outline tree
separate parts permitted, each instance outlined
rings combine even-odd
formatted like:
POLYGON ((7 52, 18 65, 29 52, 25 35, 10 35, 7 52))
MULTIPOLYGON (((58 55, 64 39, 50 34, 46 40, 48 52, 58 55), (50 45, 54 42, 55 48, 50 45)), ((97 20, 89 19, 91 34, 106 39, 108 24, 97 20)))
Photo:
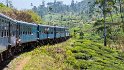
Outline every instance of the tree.
POLYGON ((124 0, 119 0, 120 11, 122 20, 123 23, 124 19, 123 21, 123 15, 122 4, 124 4, 124 0))
POLYGON ((9 1, 7 0, 6 1, 6 5, 8 8, 9 4, 9 1))

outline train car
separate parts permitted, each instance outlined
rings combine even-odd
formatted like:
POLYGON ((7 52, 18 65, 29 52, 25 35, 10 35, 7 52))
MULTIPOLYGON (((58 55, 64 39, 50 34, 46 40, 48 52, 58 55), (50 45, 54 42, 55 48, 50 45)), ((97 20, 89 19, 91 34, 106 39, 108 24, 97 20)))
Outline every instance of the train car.
POLYGON ((55 31, 56 29, 55 34, 56 32, 56 37, 54 38, 60 38, 61 36, 61 27, 55 26, 55 31))
POLYGON ((48 37, 47 33, 48 35, 47 31, 48 27, 46 26, 40 25, 39 24, 37 28, 38 32, 38 36, 37 36, 39 40, 44 40, 48 38, 48 37))
POLYGON ((48 26, 48 38, 50 39, 54 39, 54 35, 55 37, 54 32, 54 26, 48 26))
POLYGON ((56 26, 42 25, 39 24, 39 25, 32 23, 25 22, 21 21, 14 20, 2 14, 0 14, 0 62, 3 61, 8 58, 12 56, 13 56, 14 53, 17 53, 23 50, 24 48, 29 49, 29 47, 33 47, 37 46, 40 42, 44 44, 48 44, 49 43, 53 44, 54 42, 57 43, 61 41, 65 41, 62 39, 68 39, 70 34, 69 35, 69 31, 68 28, 56 26))
POLYGON ((54 37, 54 26, 44 25, 39 25, 38 29, 39 31, 39 38, 40 40, 49 39, 53 39, 54 37))
POLYGON ((56 29, 56 38, 61 38, 66 37, 66 27, 61 27, 57 26, 55 27, 56 29))
POLYGON ((0 53, 6 50, 7 50, 9 44, 10 45, 15 46, 16 44, 16 31, 15 27, 16 29, 16 25, 15 21, 8 17, 2 14, 0 14, 0 53))
POLYGON ((36 24, 24 22, 20 21, 16 21, 17 23, 17 39, 20 40, 20 43, 24 43, 37 41, 37 26, 39 25, 36 24))
POLYGON ((61 27, 61 29, 60 34, 62 38, 65 37, 66 37, 65 32, 65 27, 61 27))
POLYGON ((67 28, 65 29, 66 35, 66 37, 69 37, 70 36, 69 29, 67 28))

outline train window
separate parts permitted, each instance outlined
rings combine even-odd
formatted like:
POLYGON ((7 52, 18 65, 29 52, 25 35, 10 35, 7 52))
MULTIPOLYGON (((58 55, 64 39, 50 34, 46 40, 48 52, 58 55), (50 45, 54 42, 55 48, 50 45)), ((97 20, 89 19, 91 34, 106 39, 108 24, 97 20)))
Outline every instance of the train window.
POLYGON ((18 31, 18 35, 21 35, 21 33, 19 29, 18 31))
POLYGON ((26 31, 27 36, 28 35, 28 31, 26 31))
POLYGON ((6 37, 6 29, 4 32, 4 36, 6 37))
POLYGON ((24 30, 23 33, 24 34, 25 34, 24 30))
POLYGON ((28 33, 30 36, 30 31, 28 33))
POLYGON ((31 28, 29 28, 29 34, 31 34, 31 28))
POLYGON ((21 31, 21 35, 23 35, 23 31, 21 31))
POLYGON ((19 31, 19 35, 21 35, 21 31, 19 31))
POLYGON ((31 31, 29 31, 29 36, 31 33, 31 31))
POLYGON ((4 22, 4 20, 1 21, 4 22))
POLYGON ((30 26, 28 29, 28 34, 30 34, 30 26))
POLYGON ((17 29, 19 29, 19 25, 17 25, 17 29))
POLYGON ((28 33, 31 34, 31 32, 28 33))
POLYGON ((29 28, 27 26, 27 36, 29 33, 29 28))
POLYGON ((3 31, 2 29, 1 37, 5 36, 3 35, 3 31))
POLYGON ((9 38, 9 31, 7 29, 7 35, 9 38))
POLYGON ((9 30, 5 30, 5 36, 8 37, 7 32, 9 30))
POLYGON ((31 30, 30 28, 30 35, 32 31, 31 30))
POLYGON ((50 33, 53 34, 53 31, 50 33))

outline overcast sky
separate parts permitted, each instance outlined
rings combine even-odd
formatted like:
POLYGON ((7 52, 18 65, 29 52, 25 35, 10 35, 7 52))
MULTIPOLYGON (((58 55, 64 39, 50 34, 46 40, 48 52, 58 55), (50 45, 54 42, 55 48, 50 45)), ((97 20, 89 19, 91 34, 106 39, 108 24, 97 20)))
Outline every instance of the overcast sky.
MULTIPOLYGON (((42 0, 9 0, 12 1, 13 4, 15 8, 20 9, 30 9, 31 8, 31 4, 32 2, 34 6, 40 6, 38 5, 42 4, 42 0)), ((63 1, 64 4, 70 4, 71 2, 71 0, 56 0, 59 1, 63 1)), ((54 0, 44 0, 46 4, 47 3, 50 2, 54 2, 54 0)), ((0 2, 4 3, 4 5, 6 0, 0 0, 0 2)), ((75 2, 78 1, 79 2, 83 0, 74 0, 75 2)))

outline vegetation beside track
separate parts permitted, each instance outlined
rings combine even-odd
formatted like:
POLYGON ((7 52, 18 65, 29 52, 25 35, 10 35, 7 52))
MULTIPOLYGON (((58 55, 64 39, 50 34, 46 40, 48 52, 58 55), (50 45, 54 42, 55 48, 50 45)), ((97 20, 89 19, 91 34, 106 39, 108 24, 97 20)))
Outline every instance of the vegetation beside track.
MULTIPOLYGON (((16 68, 16 63, 21 60, 29 56, 31 57, 30 59, 25 65, 23 69, 24 70, 76 70, 84 69, 93 70, 123 70, 124 68, 124 53, 122 51, 114 49, 109 47, 105 47, 100 43, 93 42, 92 40, 84 39, 80 39, 80 35, 79 37, 78 34, 76 38, 72 38, 69 40, 65 42, 59 44, 53 45, 48 45, 39 47, 30 52, 25 53, 19 56, 22 56, 16 60, 14 60, 11 62, 13 65, 13 70, 15 66, 16 68)), ((88 36, 89 35, 85 34, 84 38, 87 38, 88 36)))

